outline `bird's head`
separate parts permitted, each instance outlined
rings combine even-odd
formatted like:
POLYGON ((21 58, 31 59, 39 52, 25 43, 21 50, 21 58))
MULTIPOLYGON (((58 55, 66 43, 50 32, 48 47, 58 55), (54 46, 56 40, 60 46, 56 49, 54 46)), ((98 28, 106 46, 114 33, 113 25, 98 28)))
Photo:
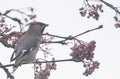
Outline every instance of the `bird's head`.
POLYGON ((28 30, 30 32, 35 32, 40 35, 42 34, 46 26, 47 26, 49 25, 41 22, 32 22, 28 24, 26 24, 30 26, 28 30))

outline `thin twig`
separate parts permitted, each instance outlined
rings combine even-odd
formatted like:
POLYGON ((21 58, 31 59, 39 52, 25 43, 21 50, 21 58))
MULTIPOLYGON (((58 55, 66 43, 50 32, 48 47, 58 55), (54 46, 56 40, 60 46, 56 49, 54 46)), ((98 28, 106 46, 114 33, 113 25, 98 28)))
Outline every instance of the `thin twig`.
POLYGON ((103 0, 100 0, 100 1, 112 9, 116 12, 120 14, 120 11, 115 7, 111 4, 103 0))
POLYGON ((18 23, 20 26, 20 28, 22 24, 23 26, 23 24, 20 19, 11 17, 3 13, 4 14, 0 14, 18 23))
POLYGON ((64 39, 59 41, 55 41, 43 42, 46 43, 55 43, 64 44, 62 45, 66 44, 65 41, 70 40, 72 40, 77 37, 87 33, 90 32, 103 28, 103 25, 100 25, 96 28, 94 28, 81 33, 74 36, 69 35, 68 37, 65 37, 51 34, 47 33, 43 34, 44 35, 53 36, 54 37, 64 39))
POLYGON ((99 27, 91 29, 92 30, 88 30, 84 32, 74 36, 75 37, 77 37, 87 33, 95 30, 103 28, 103 25, 99 25, 99 27))
POLYGON ((5 72, 7 74, 7 78, 14 79, 14 77, 5 66, 2 65, 2 63, 0 63, 0 68, 2 68, 5 72))
MULTIPOLYGON (((21 63, 23 64, 27 64, 40 63, 45 63, 56 62, 60 62, 71 61, 75 61, 72 59, 62 59, 60 60, 56 60, 52 61, 54 60, 48 61, 38 61, 30 63, 21 63)), ((0 65, 0 68, 6 67, 10 67, 15 65, 13 64, 9 64, 7 65, 0 65)))
POLYGON ((55 37, 65 39, 66 37, 55 35, 47 33, 44 33, 46 34, 42 34, 45 35, 51 36, 55 37))
POLYGON ((64 45, 68 44, 63 40, 59 40, 61 41, 51 41, 41 42, 44 43, 52 43, 50 44, 54 43, 57 44, 55 43, 64 45))
POLYGON ((44 63, 57 62, 62 62, 71 61, 75 61, 72 59, 65 59, 61 60, 57 60, 53 61, 54 60, 48 61, 42 61, 32 62, 35 63, 44 63))

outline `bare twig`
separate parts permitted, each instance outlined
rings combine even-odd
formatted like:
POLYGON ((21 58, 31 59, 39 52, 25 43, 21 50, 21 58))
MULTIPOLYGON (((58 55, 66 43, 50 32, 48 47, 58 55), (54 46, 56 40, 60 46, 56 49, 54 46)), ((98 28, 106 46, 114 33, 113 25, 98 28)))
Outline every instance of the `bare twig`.
POLYGON ((14 77, 5 66, 2 65, 2 63, 0 63, 0 68, 2 68, 5 72, 7 76, 7 78, 14 79, 14 77))
POLYGON ((75 37, 77 37, 87 33, 92 31, 97 30, 103 28, 103 25, 100 25, 96 28, 94 28, 90 30, 88 30, 84 32, 74 36, 75 37))
MULTIPOLYGON (((48 63, 53 62, 53 60, 49 61, 38 61, 30 63, 23 63, 21 64, 26 64, 39 63, 48 63)), ((76 61, 72 59, 63 59, 61 60, 54 60, 54 63, 55 62, 59 62, 72 61, 76 61)), ((3 68, 7 67, 10 67, 15 65, 13 64, 10 64, 6 65, 0 65, 0 69, 1 68, 5 67, 3 68)))
POLYGON ((6 15, 6 11, 5 13, 1 14, 2 15, 18 23, 20 26, 20 28, 22 24, 23 24, 20 19, 11 17, 11 16, 6 15))
MULTIPOLYGON (((54 60, 55 63, 56 62, 62 62, 71 61, 75 61, 72 59, 65 59, 61 60, 54 60)), ((49 61, 42 61, 32 62, 35 63, 48 63, 53 62, 53 60, 49 61)))
POLYGON ((120 14, 120 11, 116 8, 118 7, 115 7, 111 4, 103 0, 100 0, 100 1, 112 9, 116 12, 120 14))
MULTIPOLYGON (((103 25, 100 25, 96 28, 94 28, 86 31, 74 36, 73 37, 77 37, 87 33, 92 31, 97 30, 103 28, 103 25)), ((46 33, 42 35, 46 35, 51 36, 64 39, 68 40, 72 40, 73 39, 72 36, 70 35, 67 37, 60 36, 47 33, 46 33)))
POLYGON ((74 36, 69 35, 68 37, 65 37, 51 34, 47 33, 43 34, 44 35, 53 36, 54 37, 64 39, 62 40, 58 41, 54 41, 42 42, 45 43, 56 43, 63 44, 63 45, 67 43, 64 41, 71 40, 72 40, 77 37, 87 33, 90 32, 103 28, 103 25, 100 25, 96 28, 94 28, 81 33, 74 36))
POLYGON ((50 44, 55 43, 64 45, 68 44, 64 41, 66 40, 61 40, 59 41, 51 41, 41 42, 44 43, 52 43, 50 44))
POLYGON ((44 33, 46 34, 42 34, 45 35, 51 36, 55 37, 65 39, 66 37, 55 35, 47 33, 44 33))

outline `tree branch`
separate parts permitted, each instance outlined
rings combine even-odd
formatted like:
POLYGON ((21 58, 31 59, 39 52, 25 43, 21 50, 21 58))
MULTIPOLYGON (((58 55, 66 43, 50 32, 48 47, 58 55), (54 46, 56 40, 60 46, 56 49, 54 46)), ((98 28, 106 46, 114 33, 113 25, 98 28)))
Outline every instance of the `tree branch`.
MULTIPOLYGON (((23 24, 20 19, 17 18, 14 18, 7 15, 8 14, 7 12, 4 13, 0 15, 6 16, 4 16, 16 22, 20 25, 20 28, 22 24, 23 24)), ((12 11, 12 10, 9 10, 9 11, 12 11)), ((11 13, 9 12, 9 13, 11 13)))
POLYGON ((65 39, 66 37, 55 35, 47 33, 44 33, 46 34, 42 34, 45 35, 51 36, 55 37, 65 39))
POLYGON ((58 41, 54 41, 42 42, 45 43, 56 43, 63 44, 63 45, 68 43, 65 43, 65 41, 70 40, 72 40, 77 37, 90 32, 103 28, 103 25, 99 25, 98 27, 91 29, 81 33, 74 36, 70 35, 67 37, 60 36, 47 33, 43 34, 44 35, 53 36, 54 37, 64 39, 62 40, 58 41))
MULTIPOLYGON (((47 61, 38 61, 30 63, 21 63, 23 64, 27 64, 40 63, 45 63, 56 62, 60 62, 73 61, 77 61, 73 59, 62 59, 60 60, 56 60, 52 61, 54 60, 49 61, 45 60, 47 61)), ((0 63, 0 68, 1 68, 5 67, 3 68, 8 67, 14 66, 14 64, 2 65, 0 63)))
POLYGON ((91 29, 79 34, 74 36, 75 37, 77 37, 87 33, 92 31, 97 30, 103 28, 103 25, 100 25, 96 28, 91 29))
POLYGON ((0 61, 0 68, 2 68, 5 72, 7 76, 7 78, 14 79, 14 77, 5 66, 4 67, 0 61))
MULTIPOLYGON (((103 28, 103 25, 99 25, 98 27, 88 30, 77 35, 76 35, 72 37, 77 37, 87 33, 90 32, 103 28)), ((67 37, 60 36, 47 33, 46 33, 42 35, 46 35, 51 36, 64 39, 69 40, 74 39, 70 36, 72 35, 70 35, 67 37)))
POLYGON ((111 4, 103 0, 100 0, 100 1, 112 9, 119 14, 120 14, 120 11, 115 7, 111 4))

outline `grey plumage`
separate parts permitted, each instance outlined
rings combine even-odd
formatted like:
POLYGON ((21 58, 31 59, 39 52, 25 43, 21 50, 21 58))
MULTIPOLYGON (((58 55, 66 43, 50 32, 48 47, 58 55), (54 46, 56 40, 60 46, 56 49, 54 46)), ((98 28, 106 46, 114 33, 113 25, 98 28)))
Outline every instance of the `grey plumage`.
POLYGON ((27 25, 29 25, 29 29, 28 30, 20 39, 15 47, 14 51, 11 57, 10 61, 14 61, 15 59, 15 64, 14 65, 13 70, 14 72, 17 68, 19 66, 23 63, 30 63, 34 61, 35 59, 36 53, 38 52, 41 38, 41 36, 45 28, 45 26, 49 26, 48 25, 40 22, 32 22, 27 25))

